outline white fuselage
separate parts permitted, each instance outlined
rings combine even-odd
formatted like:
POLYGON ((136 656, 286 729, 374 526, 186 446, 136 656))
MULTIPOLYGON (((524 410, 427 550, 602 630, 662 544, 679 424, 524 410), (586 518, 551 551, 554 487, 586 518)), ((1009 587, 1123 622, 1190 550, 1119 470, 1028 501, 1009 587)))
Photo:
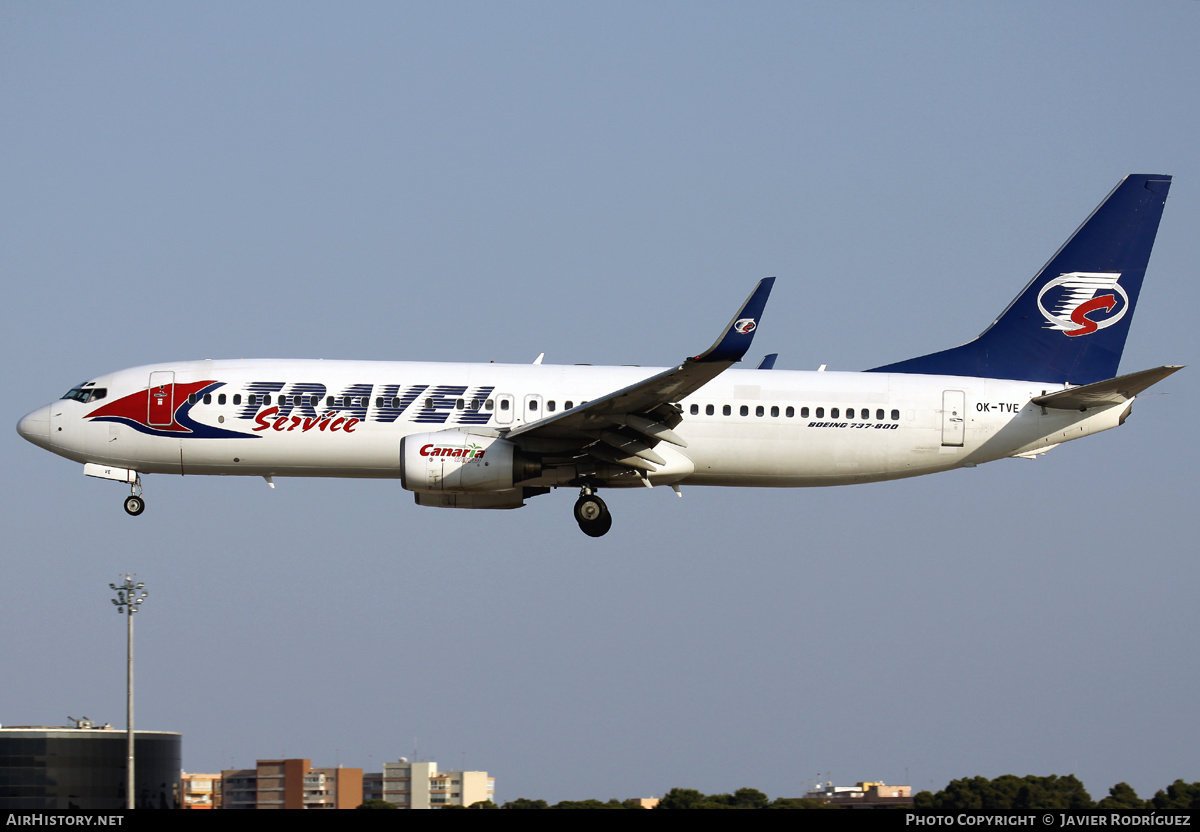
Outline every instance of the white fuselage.
MULTIPOLYGON (((134 368, 95 378, 92 387, 107 391, 99 401, 58 400, 25 420, 46 419, 46 447, 67 458, 145 473, 399 478, 401 437, 450 429, 493 434, 534 422, 661 372, 655 368, 344 361, 240 360, 182 362, 134 368), (167 417, 155 419, 155 386, 176 399, 159 405, 167 417)), ((1030 399, 1060 389, 1061 385, 965 377, 902 374, 729 370, 679 403, 683 418, 675 430, 687 446, 657 445, 667 464, 648 475, 649 484, 782 487, 843 485, 916 476, 1037 451, 1120 424, 1129 403, 1081 412, 1044 409, 1030 399)), ((566 483, 531 480, 524 485, 561 485, 566 483)), ((646 485, 636 478, 610 485, 646 485)))

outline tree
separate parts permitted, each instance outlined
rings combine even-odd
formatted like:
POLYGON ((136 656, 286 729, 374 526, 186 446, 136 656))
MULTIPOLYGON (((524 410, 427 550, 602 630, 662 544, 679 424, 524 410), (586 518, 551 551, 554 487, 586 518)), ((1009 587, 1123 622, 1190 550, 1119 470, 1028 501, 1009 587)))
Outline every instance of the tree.
POLYGON ((502 808, 507 809, 547 809, 548 805, 546 801, 541 799, 536 800, 532 800, 524 798, 519 798, 515 800, 506 802, 502 808))
POLYGON ((365 809, 369 810, 380 809, 397 809, 397 806, 387 801, 380 799, 371 799, 364 802, 355 808, 360 809, 365 809))
POLYGON ((1120 782, 1109 789, 1109 796, 1099 801, 1096 808, 1101 812, 1136 813, 1144 813, 1148 811, 1147 801, 1140 799, 1133 788, 1126 783, 1120 782))
POLYGON ((768 796, 762 792, 756 789, 746 787, 738 789, 734 793, 735 805, 741 808, 749 808, 758 809, 765 808, 769 802, 768 796))
POLYGON ((618 800, 612 799, 607 802, 603 802, 596 799, 589 799, 581 801, 561 801, 550 808, 556 809, 626 809, 618 800))
POLYGON ((921 791, 914 800, 914 807, 926 811, 950 813, 964 812, 1005 813, 1067 812, 1077 814, 1091 811, 1095 805, 1079 780, 1074 775, 1024 776, 1004 775, 993 780, 981 777, 953 781, 936 794, 921 791))
POLYGON ((1154 810, 1158 812, 1179 812, 1200 813, 1200 782, 1188 784, 1179 778, 1165 790, 1159 790, 1150 801, 1154 810))
POLYGON ((699 804, 706 802, 705 795, 697 790, 689 789, 672 788, 660 801, 656 809, 684 809, 699 808, 699 804))
POLYGON ((793 809, 840 810, 845 807, 830 804, 823 801, 803 798, 787 798, 779 797, 772 802, 765 808, 772 809, 793 809))

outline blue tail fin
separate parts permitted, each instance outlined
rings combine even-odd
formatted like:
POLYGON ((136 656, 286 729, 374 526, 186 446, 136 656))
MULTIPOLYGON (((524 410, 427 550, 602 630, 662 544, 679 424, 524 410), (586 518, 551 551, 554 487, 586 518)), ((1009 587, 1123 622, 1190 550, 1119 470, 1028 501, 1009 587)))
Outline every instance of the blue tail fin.
POLYGON ((1059 383, 1087 384, 1115 377, 1171 181, 1171 176, 1136 174, 1126 176, 990 327, 975 340, 958 347, 869 370, 875 372, 968 376, 1059 383))

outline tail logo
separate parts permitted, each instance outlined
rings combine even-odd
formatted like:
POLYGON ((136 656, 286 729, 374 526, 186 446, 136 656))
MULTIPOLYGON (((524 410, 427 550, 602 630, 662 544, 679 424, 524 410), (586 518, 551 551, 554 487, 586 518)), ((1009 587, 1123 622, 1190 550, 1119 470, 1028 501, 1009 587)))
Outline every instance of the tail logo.
POLYGON ((733 328, 735 332, 745 335, 754 331, 756 327, 756 321, 752 318, 744 318, 736 321, 733 328))
POLYGON ((1119 284, 1120 273, 1103 273, 1073 272, 1063 274, 1047 283, 1038 294, 1037 302, 1039 310, 1048 322, 1045 328, 1062 332, 1069 337, 1087 335, 1110 326, 1121 320, 1129 309, 1127 293, 1119 284))

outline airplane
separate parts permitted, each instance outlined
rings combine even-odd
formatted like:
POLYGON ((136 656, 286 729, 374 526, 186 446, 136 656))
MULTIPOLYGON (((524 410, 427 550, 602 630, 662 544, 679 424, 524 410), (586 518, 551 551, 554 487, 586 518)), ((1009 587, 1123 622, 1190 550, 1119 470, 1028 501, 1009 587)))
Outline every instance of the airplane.
POLYGON ((577 366, 491 364, 277 360, 207 360, 148 365, 97 376, 20 419, 17 430, 28 442, 84 465, 84 474, 130 485, 123 507, 132 517, 143 513, 142 474, 259 476, 273 488, 275 477, 397 478, 420 506, 472 509, 512 509, 556 488, 580 489, 573 516, 584 534, 598 538, 609 531, 613 517, 597 492, 605 488, 683 486, 814 487, 885 481, 951 470, 1009 457, 1035 458, 1060 444, 1124 424, 1137 394, 1182 368, 1174 365, 1116 375, 1172 177, 1134 173, 1125 177, 992 324, 973 340, 960 346, 859 372, 775 370, 772 354, 755 369, 732 369, 749 351, 775 279, 762 279, 709 349, 668 368, 577 366))

